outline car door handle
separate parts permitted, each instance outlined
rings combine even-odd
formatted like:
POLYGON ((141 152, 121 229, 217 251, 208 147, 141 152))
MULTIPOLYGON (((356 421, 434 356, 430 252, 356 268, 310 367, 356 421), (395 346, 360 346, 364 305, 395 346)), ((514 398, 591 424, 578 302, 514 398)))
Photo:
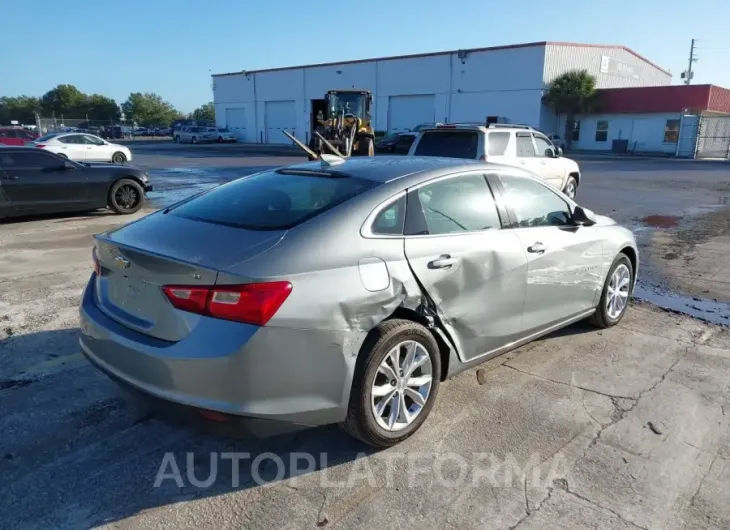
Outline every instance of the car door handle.
POLYGON ((536 253, 540 254, 544 253, 546 249, 544 245, 540 242, 536 242, 531 245, 531 246, 527 248, 527 251, 531 253, 536 253))
POLYGON ((439 258, 428 263, 428 269, 447 269, 456 264, 458 260, 454 258, 447 254, 442 254, 439 258))

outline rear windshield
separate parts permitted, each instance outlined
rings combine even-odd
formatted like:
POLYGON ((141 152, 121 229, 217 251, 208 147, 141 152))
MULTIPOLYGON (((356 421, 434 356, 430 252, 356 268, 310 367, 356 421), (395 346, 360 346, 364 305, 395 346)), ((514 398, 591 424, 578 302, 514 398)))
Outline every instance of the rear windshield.
POLYGON ((453 157, 458 158, 473 159, 477 158, 478 133, 474 131, 437 130, 433 131, 424 132, 415 150, 414 155, 419 156, 453 157))
POLYGON ((377 182, 344 176, 338 177, 298 174, 285 174, 269 171, 240 179, 214 189, 174 208, 169 214, 196 220, 251 230, 283 230, 292 228, 378 185, 377 182))

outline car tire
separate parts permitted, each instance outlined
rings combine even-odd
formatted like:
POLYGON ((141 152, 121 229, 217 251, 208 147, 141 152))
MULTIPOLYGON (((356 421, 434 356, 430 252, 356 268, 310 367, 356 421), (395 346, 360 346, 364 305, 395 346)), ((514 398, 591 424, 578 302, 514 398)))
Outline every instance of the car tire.
POLYGON ((197 137, 193 136, 191 139, 191 143, 193 144, 197 144, 198 142, 197 137))
POLYGON ((108 204, 111 210, 120 215, 126 215, 136 213, 142 206, 145 199, 144 191, 141 185, 135 180, 123 178, 115 182, 110 189, 108 200, 108 204))
POLYGON ((615 325, 619 323, 627 310, 632 292, 634 273, 631 261, 625 253, 619 253, 610 267, 603 289, 599 304, 595 312, 590 318, 590 322, 597 327, 604 329, 615 325), (610 304, 615 303, 619 303, 623 300, 623 306, 616 312, 617 306, 610 304), (616 285, 619 285, 617 298, 613 295, 616 285), (623 283, 627 277, 628 283, 623 283))
POLYGON ((112 156, 111 161, 116 164, 122 164, 126 162, 127 158, 125 154, 121 152, 115 152, 112 156))
POLYGON ((363 345, 356 365, 346 420, 340 425, 349 435, 375 448, 386 448, 401 442, 416 432, 427 418, 436 400, 441 376, 441 358, 437 342, 429 330, 420 324, 407 320, 393 319, 382 322, 370 332, 363 345), (406 378, 401 370, 396 373, 392 371, 394 355, 399 359, 399 369, 407 362, 409 348, 421 363, 412 373, 416 377, 406 378), (413 414, 413 407, 420 407, 412 419, 396 412, 404 405, 413 414), (380 397, 373 395, 376 385, 382 390, 391 392, 380 397), (413 381, 419 379, 424 383, 418 387, 414 384, 406 385, 405 381, 413 381), (384 372, 391 366, 391 376, 404 379, 389 379, 384 372), (413 400, 412 395, 420 395, 419 403, 413 400), (394 414, 393 406, 397 401, 398 408, 394 414), (395 424, 394 420, 406 420, 395 424), (388 427, 385 420, 393 426, 388 427), (383 363, 388 365, 382 369, 383 363), (376 411, 380 406, 380 414, 376 411))
POLYGON ((217 143, 223 143, 223 138, 219 136, 217 139, 217 143))
POLYGON ((577 195, 578 183, 575 177, 569 176, 564 187, 563 193, 574 201, 577 195))
POLYGON ((178 135, 176 136, 175 137, 175 141, 176 143, 180 143, 181 141, 180 136, 178 135))

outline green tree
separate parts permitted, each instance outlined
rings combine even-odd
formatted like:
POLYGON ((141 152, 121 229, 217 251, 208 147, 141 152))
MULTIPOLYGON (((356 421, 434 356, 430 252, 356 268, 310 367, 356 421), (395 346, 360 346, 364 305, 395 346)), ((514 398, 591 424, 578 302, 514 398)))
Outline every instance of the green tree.
POLYGON ((16 97, 0 97, 0 124, 9 125, 11 121, 16 120, 21 124, 35 124, 35 114, 41 110, 41 106, 39 98, 35 97, 21 95, 16 97))
POLYGON ((547 94, 543 97, 543 102, 554 109, 556 114, 566 114, 565 137, 566 148, 570 148, 572 137, 572 131, 576 115, 594 110, 597 104, 596 78, 585 70, 575 70, 564 73, 555 79, 550 85, 547 94))
POLYGON ((199 121, 208 121, 215 122, 215 108, 213 102, 210 102, 205 104, 194 110, 192 114, 192 118, 199 121))
POLYGON ((57 117, 63 115, 74 118, 83 108, 83 104, 86 96, 73 85, 61 84, 49 91, 41 97, 41 106, 43 114, 48 117, 55 115, 57 117))
POLYGON ((99 94, 94 94, 86 96, 82 104, 85 118, 87 115, 89 120, 119 121, 121 114, 120 109, 115 100, 99 94))
POLYGON ((142 126, 168 125, 180 116, 180 112, 175 109, 173 105, 166 101, 160 96, 154 93, 138 93, 131 93, 129 97, 122 105, 122 109, 128 122, 135 122, 142 126))

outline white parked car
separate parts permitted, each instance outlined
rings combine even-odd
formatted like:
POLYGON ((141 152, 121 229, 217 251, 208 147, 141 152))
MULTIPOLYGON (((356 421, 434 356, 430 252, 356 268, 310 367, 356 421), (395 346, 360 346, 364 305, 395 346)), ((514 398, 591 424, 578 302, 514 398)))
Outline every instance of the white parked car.
POLYGON ((460 158, 478 160, 524 168, 538 176, 571 198, 575 199, 581 176, 578 164, 573 160, 563 157, 561 148, 556 148, 544 134, 528 126, 508 124, 491 124, 487 126, 468 124, 442 124, 434 127, 422 129, 408 152, 408 156, 431 156, 460 158))
POLYGON ((237 136, 226 128, 208 128, 208 132, 215 137, 215 141, 218 143, 233 142, 237 142, 237 136))
POLYGON ((77 162, 110 162, 121 164, 131 161, 132 157, 131 151, 125 146, 109 142, 97 136, 83 133, 51 133, 26 144, 27 145, 47 150, 77 162))

